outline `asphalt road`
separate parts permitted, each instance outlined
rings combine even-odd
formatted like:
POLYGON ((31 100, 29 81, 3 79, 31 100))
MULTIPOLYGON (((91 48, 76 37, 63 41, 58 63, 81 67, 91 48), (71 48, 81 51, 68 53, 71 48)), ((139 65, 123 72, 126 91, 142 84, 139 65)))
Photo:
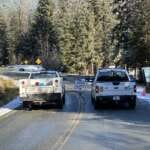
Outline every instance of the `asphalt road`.
POLYGON ((92 150, 146 150, 150 150, 150 105, 145 102, 138 101, 137 108, 134 110, 130 110, 123 108, 111 106, 104 109, 95 110, 91 104, 89 91, 82 92, 82 96, 75 92, 70 91, 66 93, 66 102, 65 106, 63 110, 58 110, 54 108, 46 109, 48 108, 36 108, 31 111, 25 111, 21 109, 21 108, 6 116, 0 118, 0 150, 92 150))

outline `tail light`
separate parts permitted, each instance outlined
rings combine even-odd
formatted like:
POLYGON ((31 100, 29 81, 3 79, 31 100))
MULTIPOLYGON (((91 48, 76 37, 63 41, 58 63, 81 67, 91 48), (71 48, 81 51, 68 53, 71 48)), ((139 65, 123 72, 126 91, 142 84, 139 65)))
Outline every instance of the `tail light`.
POLYGON ((95 92, 98 93, 99 93, 100 89, 99 90, 99 86, 96 86, 95 88, 95 92))
POLYGON ((22 81, 21 84, 24 85, 25 85, 25 81, 22 81))
POLYGON ((59 87, 58 86, 58 80, 55 80, 55 86, 59 87))
POLYGON ((38 86, 39 86, 39 82, 35 82, 35 85, 38 86))
POLYGON ((95 88, 95 92, 98 93, 103 92, 103 87, 96 86, 95 88))
POLYGON ((134 89, 133 89, 136 94, 137 91, 136 84, 135 86, 134 84, 134 89))
POLYGON ((21 81, 22 88, 23 87, 25 87, 25 83, 26 85, 25 81, 21 81))

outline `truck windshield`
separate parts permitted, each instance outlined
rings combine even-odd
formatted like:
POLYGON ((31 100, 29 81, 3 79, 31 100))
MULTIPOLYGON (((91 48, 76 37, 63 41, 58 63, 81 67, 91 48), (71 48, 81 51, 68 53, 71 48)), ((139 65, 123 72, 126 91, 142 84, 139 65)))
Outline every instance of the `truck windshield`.
POLYGON ((129 81, 128 77, 126 73, 127 72, 119 71, 106 71, 104 72, 100 71, 98 75, 97 81, 102 82, 109 82, 118 81, 122 82, 120 81, 124 82, 129 81))
POLYGON ((35 79, 48 78, 53 78, 57 77, 56 73, 36 73, 38 74, 33 74, 31 75, 31 79, 35 79))

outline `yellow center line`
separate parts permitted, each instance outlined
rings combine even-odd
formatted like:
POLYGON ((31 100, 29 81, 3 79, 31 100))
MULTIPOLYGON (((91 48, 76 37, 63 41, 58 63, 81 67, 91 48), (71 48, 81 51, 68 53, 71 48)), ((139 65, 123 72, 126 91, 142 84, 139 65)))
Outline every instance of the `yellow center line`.
MULTIPOLYGON (((78 96, 77 98, 78 100, 78 115, 77 113, 71 123, 72 124, 70 128, 68 130, 67 128, 63 135, 59 137, 59 138, 53 147, 52 150, 62 150, 65 144, 67 143, 74 131, 77 127, 80 122, 81 118, 82 118, 81 107, 81 97, 78 96)), ((77 94, 74 95, 77 96, 77 94)))

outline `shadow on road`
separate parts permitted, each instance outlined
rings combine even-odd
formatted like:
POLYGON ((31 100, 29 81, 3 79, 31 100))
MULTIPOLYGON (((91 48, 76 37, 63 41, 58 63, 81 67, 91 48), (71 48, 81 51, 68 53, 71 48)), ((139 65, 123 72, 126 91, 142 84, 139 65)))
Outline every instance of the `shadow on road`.
MULTIPOLYGON (((131 110, 126 107, 127 106, 121 105, 112 104, 110 105, 104 105, 97 110, 94 110, 94 108, 91 102, 90 93, 89 91, 84 91, 84 101, 86 101, 85 106, 85 113, 88 113, 93 114, 93 117, 88 119, 87 121, 98 120, 104 119, 105 120, 110 120, 115 122, 120 121, 125 122, 128 124, 134 124, 135 126, 137 125, 148 126, 150 130, 150 106, 148 103, 137 100, 137 105, 135 109, 136 110, 131 110)), ((83 119, 85 119, 84 117, 83 119)))

